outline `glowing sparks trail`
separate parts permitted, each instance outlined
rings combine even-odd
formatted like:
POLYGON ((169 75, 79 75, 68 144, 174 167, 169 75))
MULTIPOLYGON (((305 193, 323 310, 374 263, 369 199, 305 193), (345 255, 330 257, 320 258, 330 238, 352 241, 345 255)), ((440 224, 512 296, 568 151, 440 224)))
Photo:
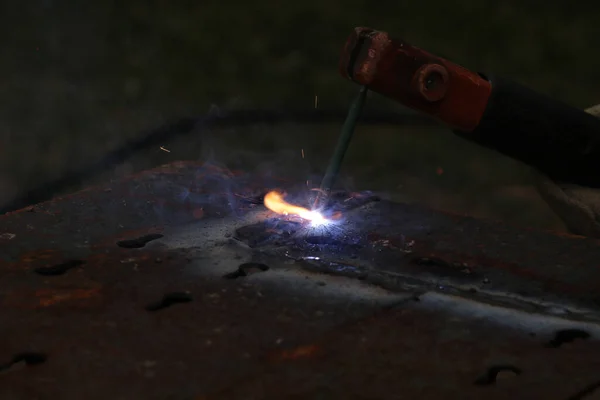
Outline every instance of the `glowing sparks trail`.
POLYGON ((264 205, 270 210, 276 213, 284 215, 296 215, 310 222, 315 225, 320 225, 327 224, 328 220, 317 211, 312 211, 303 207, 293 205, 285 201, 282 194, 276 191, 271 191, 264 196, 264 205))

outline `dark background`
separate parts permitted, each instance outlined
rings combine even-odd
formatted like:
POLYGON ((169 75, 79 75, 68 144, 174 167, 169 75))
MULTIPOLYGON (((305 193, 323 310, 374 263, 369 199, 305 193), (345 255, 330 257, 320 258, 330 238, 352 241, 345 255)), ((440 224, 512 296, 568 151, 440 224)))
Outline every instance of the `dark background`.
MULTIPOLYGON (((0 9, 0 204, 18 194, 83 166, 142 132, 179 117, 231 109, 255 108, 301 110, 313 108, 317 95, 319 108, 344 110, 357 87, 338 76, 337 63, 344 41, 354 27, 363 25, 380 29, 475 70, 499 73, 581 108, 600 102, 597 6, 592 2, 493 1, 409 1, 305 0, 300 2, 262 1, 118 1, 30 0, 21 2, 1 0, 0 9)), ((399 201, 414 201, 437 208, 510 221, 515 224, 562 229, 562 225, 541 200, 532 186, 532 172, 519 164, 456 138, 444 127, 361 127, 350 149, 341 183, 348 188, 378 190, 399 201)), ((335 124, 288 123, 276 127, 260 125, 200 131, 163 144, 169 153, 157 147, 136 155, 131 161, 114 167, 98 178, 81 183, 85 186, 135 171, 182 159, 207 159, 227 165, 234 162, 247 168, 293 169, 300 179, 323 170, 341 125, 342 120, 335 124)), ((372 97, 366 108, 395 109, 389 102, 372 97)))

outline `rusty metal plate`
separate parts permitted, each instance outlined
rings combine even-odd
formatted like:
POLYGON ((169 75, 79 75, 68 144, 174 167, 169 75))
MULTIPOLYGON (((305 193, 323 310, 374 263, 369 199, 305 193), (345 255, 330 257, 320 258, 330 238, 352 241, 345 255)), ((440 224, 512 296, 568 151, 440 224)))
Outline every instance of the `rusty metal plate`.
POLYGON ((451 399, 578 399, 598 397, 600 359, 598 302, 600 246, 593 240, 518 229, 377 199, 370 193, 338 193, 333 205, 344 217, 339 225, 317 230, 272 215, 261 206, 260 197, 269 188, 288 187, 291 195, 301 196, 292 183, 266 176, 253 176, 191 163, 177 163, 0 217, 0 399, 331 399, 370 398, 451 399))

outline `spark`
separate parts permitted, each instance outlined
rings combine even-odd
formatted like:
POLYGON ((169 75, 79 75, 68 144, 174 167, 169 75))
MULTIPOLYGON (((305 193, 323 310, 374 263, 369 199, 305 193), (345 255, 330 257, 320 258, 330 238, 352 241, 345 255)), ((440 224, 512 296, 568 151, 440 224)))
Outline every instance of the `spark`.
POLYGON ((301 155, 303 159, 305 158, 304 149, 301 149, 301 155))
POLYGON ((160 150, 170 153, 170 150, 169 150, 162 146, 158 147, 160 148, 160 150))

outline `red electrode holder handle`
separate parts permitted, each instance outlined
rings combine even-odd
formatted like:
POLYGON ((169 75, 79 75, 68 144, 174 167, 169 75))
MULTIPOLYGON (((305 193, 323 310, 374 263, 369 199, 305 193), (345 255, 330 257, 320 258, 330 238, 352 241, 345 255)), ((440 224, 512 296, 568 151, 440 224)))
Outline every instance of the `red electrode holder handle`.
POLYGON ((491 91, 491 84, 479 75, 449 61, 431 54, 400 40, 390 38, 388 34, 359 26, 347 40, 340 62, 340 71, 343 76, 374 91, 399 102, 412 109, 426 113, 459 130, 470 131, 476 128, 485 110, 491 91))
POLYGON ((359 26, 348 38, 342 54, 339 68, 342 76, 413 109, 427 114, 450 126, 458 135, 528 164, 558 181, 600 188, 600 119, 514 82, 494 76, 477 73, 397 39, 393 39, 386 33, 359 26))

